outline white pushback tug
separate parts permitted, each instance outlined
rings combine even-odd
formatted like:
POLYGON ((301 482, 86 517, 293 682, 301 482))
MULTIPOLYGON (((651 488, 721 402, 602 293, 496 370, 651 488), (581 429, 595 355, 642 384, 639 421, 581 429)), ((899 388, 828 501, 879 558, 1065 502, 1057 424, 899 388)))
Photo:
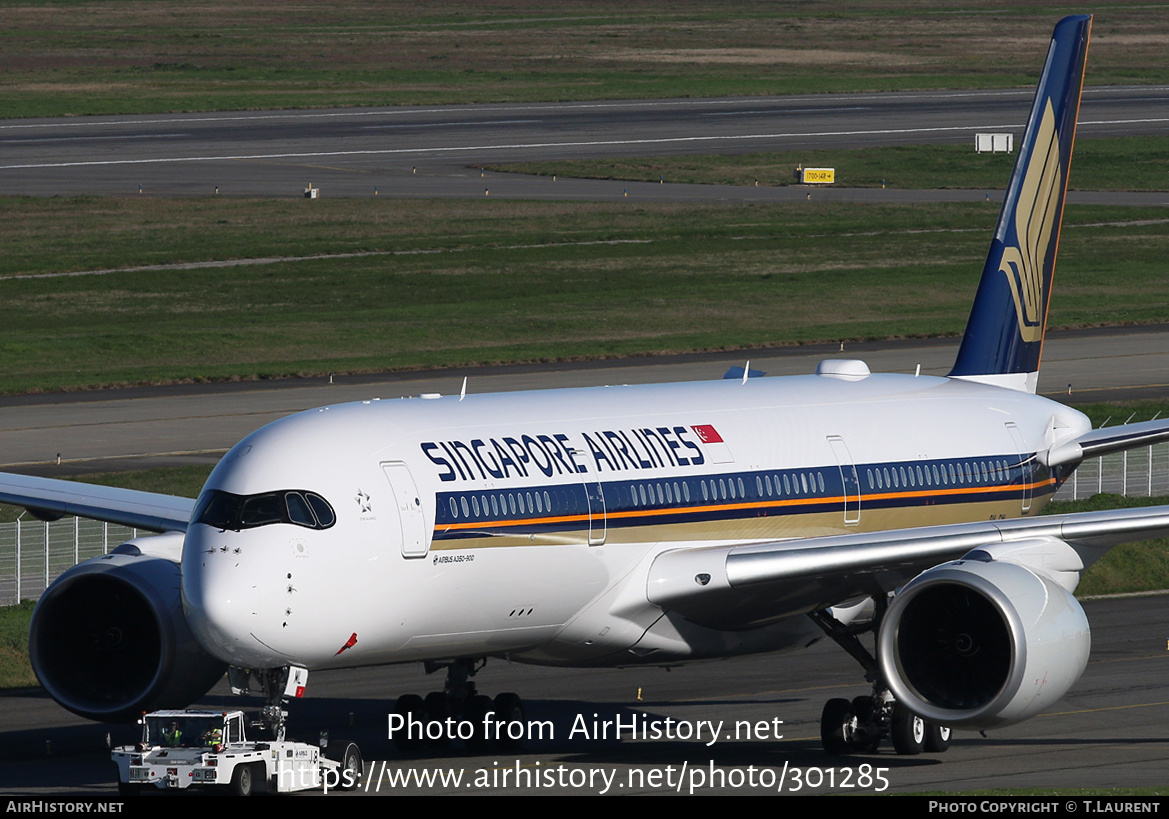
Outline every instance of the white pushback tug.
POLYGON ((124 797, 135 796, 147 790, 171 791, 195 787, 216 787, 244 797, 255 792, 283 793, 313 789, 351 790, 359 784, 362 772, 362 758, 358 746, 351 742, 315 745, 296 741, 248 741, 245 714, 238 710, 162 710, 143 715, 139 722, 142 731, 139 743, 113 748, 111 757, 118 769, 118 793, 124 797))

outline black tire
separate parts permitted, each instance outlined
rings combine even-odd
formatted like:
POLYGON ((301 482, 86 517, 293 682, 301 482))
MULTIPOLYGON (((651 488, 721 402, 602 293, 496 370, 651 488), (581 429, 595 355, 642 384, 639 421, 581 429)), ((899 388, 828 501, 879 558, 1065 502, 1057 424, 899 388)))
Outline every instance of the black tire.
POLYGON ((930 753, 940 753, 945 752, 949 748, 952 736, 951 728, 936 725, 927 721, 926 728, 924 750, 930 753))
POLYGON ((467 702, 462 718, 471 726, 472 736, 465 741, 468 751, 473 754, 485 753, 490 749, 494 733, 486 723, 484 718, 495 709, 491 698, 484 695, 475 695, 467 702))
MULTIPOLYGON (((409 694, 398 698, 395 709, 397 714, 407 718, 413 717, 415 722, 426 723, 426 710, 424 701, 419 695, 409 694)), ((394 741, 399 752, 406 754, 415 754, 422 746, 422 739, 417 737, 410 737, 406 729, 395 732, 394 741)))
POLYGON ((359 787, 363 773, 363 760, 359 747, 353 742, 332 743, 327 753, 328 758, 335 760, 340 764, 339 779, 336 788, 343 791, 352 790, 359 787))
POLYGON ((252 795, 255 783, 255 773, 251 765, 241 764, 243 765, 237 765, 233 772, 229 788, 231 795, 244 797, 252 795))
POLYGON ((860 753, 871 753, 876 752, 880 744, 882 733, 881 729, 874 719, 875 702, 873 696, 861 696, 853 699, 851 703, 852 712, 855 718, 849 742, 851 750, 860 753))
POLYGON ((852 705, 849 701, 842 698, 834 698, 826 702, 822 712, 821 723, 821 737, 824 750, 829 754, 835 756, 841 756, 847 754, 852 748, 851 739, 854 716, 852 705))
POLYGON ((444 730, 436 732, 435 738, 427 738, 425 742, 428 748, 436 750, 442 750, 448 747, 450 743, 450 737, 445 728, 446 720, 454 716, 451 699, 445 692, 430 692, 425 699, 425 711, 428 722, 438 722, 444 724, 444 730))
POLYGON ((894 708, 890 729, 890 737, 895 750, 899 755, 916 755, 922 753, 925 747, 926 729, 926 722, 920 717, 898 703, 894 708))
POLYGON ((521 747, 524 737, 512 737, 505 726, 509 723, 517 722, 522 724, 524 720, 524 712, 521 698, 513 693, 503 693, 496 696, 493 703, 496 714, 497 732, 497 746, 503 750, 515 750, 521 747))
POLYGON ((118 789, 119 797, 123 799, 135 799, 141 795, 143 786, 126 782, 118 781, 118 789))

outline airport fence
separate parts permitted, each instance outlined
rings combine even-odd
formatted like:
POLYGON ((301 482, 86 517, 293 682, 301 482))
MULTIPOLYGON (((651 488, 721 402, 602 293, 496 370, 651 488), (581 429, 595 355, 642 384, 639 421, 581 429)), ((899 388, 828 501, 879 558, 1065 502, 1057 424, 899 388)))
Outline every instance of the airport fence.
POLYGON ((1169 442, 1086 460, 1081 464, 1055 495, 1055 500, 1079 500, 1103 493, 1137 497, 1155 497, 1169 495, 1169 442))
POLYGON ((22 600, 36 600, 57 576, 79 562, 105 554, 126 540, 137 536, 137 530, 130 527, 71 517, 49 522, 22 518, 12 522, 0 523, 0 605, 12 605, 22 600))

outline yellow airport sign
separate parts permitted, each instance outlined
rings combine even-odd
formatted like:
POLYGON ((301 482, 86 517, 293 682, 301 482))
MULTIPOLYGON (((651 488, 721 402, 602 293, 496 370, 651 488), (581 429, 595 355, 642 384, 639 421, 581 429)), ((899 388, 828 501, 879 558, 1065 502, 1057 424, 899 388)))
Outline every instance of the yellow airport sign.
POLYGON ((801 172, 800 182, 803 184, 832 184, 835 180, 835 168, 804 168, 801 172))

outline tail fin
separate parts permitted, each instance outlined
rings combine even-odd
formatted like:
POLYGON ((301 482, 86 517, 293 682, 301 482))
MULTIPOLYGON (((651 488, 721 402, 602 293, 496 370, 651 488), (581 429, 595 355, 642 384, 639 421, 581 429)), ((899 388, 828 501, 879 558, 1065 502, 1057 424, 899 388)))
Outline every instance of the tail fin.
POLYGON ((1057 23, 1023 138, 962 342, 951 376, 1035 392, 1082 85, 1092 16, 1069 16, 1057 23))

